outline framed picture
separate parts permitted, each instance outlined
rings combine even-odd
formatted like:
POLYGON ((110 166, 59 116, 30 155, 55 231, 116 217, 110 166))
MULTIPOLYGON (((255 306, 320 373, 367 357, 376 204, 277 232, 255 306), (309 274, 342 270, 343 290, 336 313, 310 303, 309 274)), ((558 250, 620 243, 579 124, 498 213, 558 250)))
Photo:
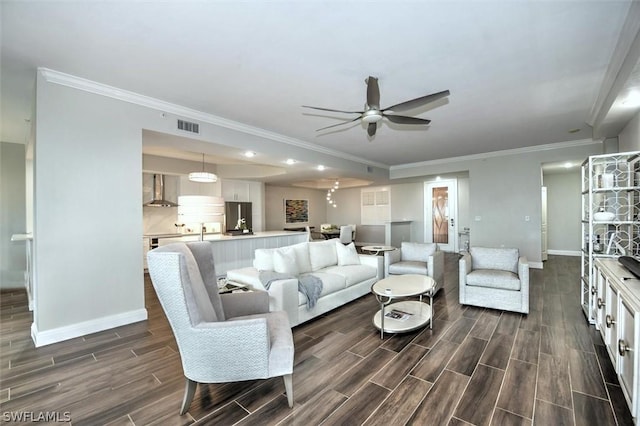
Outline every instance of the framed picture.
POLYGON ((285 223, 289 224, 292 223, 303 223, 308 222, 308 200, 304 200, 284 199, 285 219, 285 223))

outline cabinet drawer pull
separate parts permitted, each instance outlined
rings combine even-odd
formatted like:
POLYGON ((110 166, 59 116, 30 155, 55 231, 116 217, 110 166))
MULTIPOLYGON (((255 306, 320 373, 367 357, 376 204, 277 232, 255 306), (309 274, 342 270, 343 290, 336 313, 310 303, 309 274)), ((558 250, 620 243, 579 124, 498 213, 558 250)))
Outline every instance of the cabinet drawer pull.
POLYGON ((591 289, 591 293, 592 295, 596 295, 597 291, 595 287, 592 287, 591 289))
POLYGON ((597 305, 599 309, 600 309, 605 306, 605 304, 603 300, 601 299, 603 298, 598 298, 597 301, 597 305))
POLYGON ((619 339, 618 344, 618 351, 621 356, 625 356, 627 352, 631 351, 630 350, 630 348, 623 339, 619 339))
POLYGON ((617 323, 616 322, 614 318, 611 315, 607 314, 605 319, 606 325, 607 328, 611 328, 613 324, 617 323))

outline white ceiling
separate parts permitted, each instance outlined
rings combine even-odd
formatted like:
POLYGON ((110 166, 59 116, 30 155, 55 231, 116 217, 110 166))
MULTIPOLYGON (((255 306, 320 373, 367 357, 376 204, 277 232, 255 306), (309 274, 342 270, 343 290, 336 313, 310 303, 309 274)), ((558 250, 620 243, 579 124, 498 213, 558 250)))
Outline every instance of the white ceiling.
MULTIPOLYGON (((629 1, 360 1, 257 1, 145 2, 1 1, 1 141, 25 143, 33 102, 36 67, 44 67, 170 102, 278 134, 313 148, 332 151, 373 164, 389 166, 561 142, 616 135, 639 109, 621 102, 639 88, 640 6, 629 1), (319 133, 315 130, 354 117, 346 114, 326 113, 300 108, 304 104, 344 110, 362 110, 366 94, 365 78, 370 75, 380 78, 381 108, 448 88, 452 94, 446 99, 405 114, 433 120, 429 127, 396 125, 384 120, 371 140, 360 122, 319 133)), ((318 178, 318 173, 290 174, 289 182, 318 178)), ((148 139, 144 151, 163 156, 162 149, 148 139)), ((257 161, 281 166, 282 158, 264 157, 257 161)), ((180 156, 176 148, 166 147, 166 155, 180 156)), ((235 140, 217 142, 232 148, 235 140)), ((220 157, 232 155, 221 147, 220 157)), ((190 158, 200 158, 195 149, 190 158)))

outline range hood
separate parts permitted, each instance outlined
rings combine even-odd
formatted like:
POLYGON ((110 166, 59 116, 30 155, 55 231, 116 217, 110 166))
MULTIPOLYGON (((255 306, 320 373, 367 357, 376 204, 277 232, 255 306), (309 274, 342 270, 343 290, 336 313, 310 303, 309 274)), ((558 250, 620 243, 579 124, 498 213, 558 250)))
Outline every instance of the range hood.
POLYGON ((153 174, 152 193, 152 200, 143 206, 156 207, 177 207, 178 205, 171 201, 165 200, 164 179, 164 175, 160 174, 153 174))

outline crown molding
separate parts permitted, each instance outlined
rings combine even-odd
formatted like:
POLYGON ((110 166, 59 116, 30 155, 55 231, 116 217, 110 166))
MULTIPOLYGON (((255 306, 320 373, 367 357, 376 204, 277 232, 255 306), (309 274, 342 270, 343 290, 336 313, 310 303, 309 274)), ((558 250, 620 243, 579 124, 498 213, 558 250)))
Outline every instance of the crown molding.
POLYGON ((463 156, 440 159, 421 162, 390 166, 390 171, 445 164, 456 162, 470 161, 498 157, 530 153, 589 145, 598 143, 602 144, 604 139, 597 140, 589 139, 583 139, 580 140, 546 144, 519 148, 482 153, 463 156))
POLYGON ((389 165, 366 160, 352 155, 311 144, 300 140, 224 118, 154 98, 68 74, 46 68, 40 67, 38 71, 48 83, 57 84, 149 108, 232 130, 286 144, 343 159, 388 170, 389 165))

